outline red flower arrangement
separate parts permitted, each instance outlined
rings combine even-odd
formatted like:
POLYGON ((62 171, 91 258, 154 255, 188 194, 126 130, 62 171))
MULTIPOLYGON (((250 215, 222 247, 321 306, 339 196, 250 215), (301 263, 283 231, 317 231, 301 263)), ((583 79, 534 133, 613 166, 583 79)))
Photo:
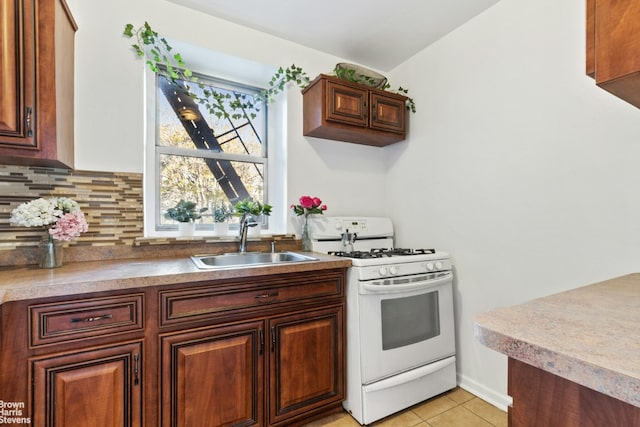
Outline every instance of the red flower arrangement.
POLYGON ((290 206, 294 213, 299 216, 304 215, 306 219, 310 214, 322 214, 327 208, 326 204, 322 204, 322 200, 319 198, 304 195, 300 197, 298 205, 292 204, 290 206))

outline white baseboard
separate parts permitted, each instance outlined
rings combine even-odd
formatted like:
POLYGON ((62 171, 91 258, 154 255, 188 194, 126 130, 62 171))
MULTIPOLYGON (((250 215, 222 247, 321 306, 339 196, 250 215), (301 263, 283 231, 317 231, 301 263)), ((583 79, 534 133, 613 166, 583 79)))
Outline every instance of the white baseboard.
POLYGON ((507 411, 507 407, 513 402, 510 396, 500 393, 488 388, 481 384, 462 375, 458 374, 458 385, 462 388, 491 404, 504 411, 507 411))

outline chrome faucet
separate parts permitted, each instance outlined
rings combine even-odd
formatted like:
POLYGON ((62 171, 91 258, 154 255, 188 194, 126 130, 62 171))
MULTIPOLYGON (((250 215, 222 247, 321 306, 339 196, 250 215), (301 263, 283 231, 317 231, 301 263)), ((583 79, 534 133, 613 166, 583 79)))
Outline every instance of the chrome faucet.
POLYGON ((248 231, 248 227, 255 226, 258 224, 254 222, 249 223, 250 219, 249 220, 249 215, 246 213, 241 216, 239 227, 239 253, 246 253, 246 244, 248 231))

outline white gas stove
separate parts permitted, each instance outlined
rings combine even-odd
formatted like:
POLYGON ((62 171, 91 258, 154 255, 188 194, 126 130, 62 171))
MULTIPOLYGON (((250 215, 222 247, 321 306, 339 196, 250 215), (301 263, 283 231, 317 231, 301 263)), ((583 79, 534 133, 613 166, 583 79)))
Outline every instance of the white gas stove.
POLYGON ((400 249, 394 247, 393 225, 389 218, 371 217, 334 217, 316 216, 310 222, 312 250, 352 259, 347 280, 347 397, 343 406, 362 424, 368 424, 455 387, 456 381, 452 280, 453 276, 451 259, 447 253, 429 249, 400 249))

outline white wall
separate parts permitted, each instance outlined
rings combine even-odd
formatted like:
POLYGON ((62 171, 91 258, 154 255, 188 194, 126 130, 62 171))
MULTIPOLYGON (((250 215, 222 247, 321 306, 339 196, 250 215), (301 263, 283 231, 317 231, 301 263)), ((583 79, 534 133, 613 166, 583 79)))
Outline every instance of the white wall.
MULTIPOLYGON (((303 68, 311 77, 331 71, 336 63, 344 60, 184 8, 162 0, 121 0, 99 1, 67 0, 79 27, 76 37, 76 78, 75 109, 76 167, 83 170, 144 172, 144 62, 135 58, 129 47, 132 41, 121 36, 125 24, 131 23, 137 26, 148 20, 152 28, 168 38, 265 64, 272 67, 287 66, 293 63, 303 68)), ((303 193, 321 197, 328 206, 331 215, 354 213, 388 212, 376 202, 377 192, 384 187, 384 153, 377 148, 302 137, 302 94, 291 86, 286 101, 289 107, 287 130, 287 195, 281 206, 275 206, 275 210, 285 211, 303 193), (344 184, 348 179, 353 187, 364 190, 356 194, 344 184)))
MULTIPOLYGON (((434 247, 452 252, 456 267, 455 293, 460 377, 462 384, 502 406, 506 401, 506 358, 478 344, 473 337, 473 319, 477 313, 638 270, 640 255, 640 192, 637 188, 640 181, 640 111, 596 87, 584 73, 584 0, 551 1, 504 0, 388 74, 393 85, 408 87, 419 111, 410 117, 410 139, 383 149, 302 137, 302 97, 295 88, 288 94, 287 157, 287 202, 307 193, 324 198, 331 214, 392 214, 400 245, 434 247)), ((340 59, 190 11, 161 0, 68 1, 80 27, 76 39, 76 162, 78 169, 143 172, 143 62, 134 60, 121 33, 125 24, 147 22, 164 35, 274 66, 295 63, 313 75, 331 70, 340 59)))
POLYGON ((407 86, 417 103, 418 113, 412 116, 410 140, 387 148, 389 158, 387 192, 400 243, 409 246, 432 246, 452 253, 456 268, 455 294, 459 360, 458 371, 462 383, 503 406, 506 401, 506 358, 480 345, 473 337, 474 315, 495 307, 520 303, 530 299, 640 270, 640 110, 596 87, 593 80, 584 75, 584 0, 552 1, 504 0, 394 70, 392 78, 407 86))

